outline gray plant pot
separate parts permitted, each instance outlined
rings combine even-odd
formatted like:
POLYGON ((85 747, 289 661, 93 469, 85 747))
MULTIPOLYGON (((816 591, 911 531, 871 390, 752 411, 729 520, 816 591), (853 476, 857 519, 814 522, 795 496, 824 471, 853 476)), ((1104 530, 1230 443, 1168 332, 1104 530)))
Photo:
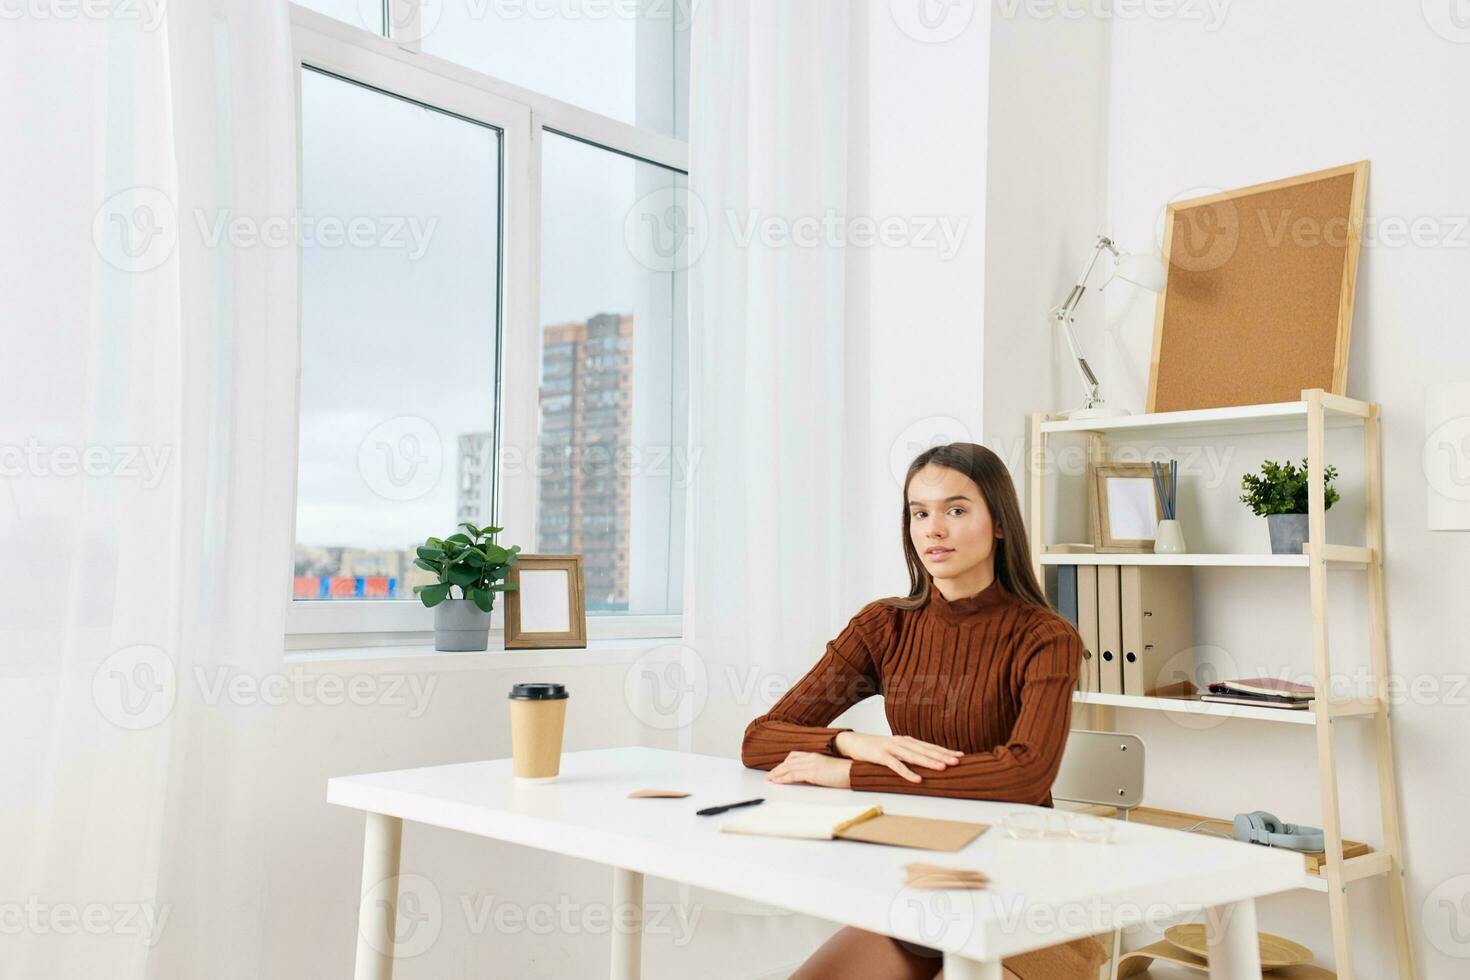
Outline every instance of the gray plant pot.
POLYGON ((483 651, 487 649, 491 615, 480 610, 472 600, 462 599, 446 599, 434 607, 435 615, 435 647, 437 651, 456 652, 483 651))
POLYGON ((1302 554, 1302 545, 1309 540, 1309 514, 1272 514, 1266 516, 1272 553, 1298 555, 1302 554))

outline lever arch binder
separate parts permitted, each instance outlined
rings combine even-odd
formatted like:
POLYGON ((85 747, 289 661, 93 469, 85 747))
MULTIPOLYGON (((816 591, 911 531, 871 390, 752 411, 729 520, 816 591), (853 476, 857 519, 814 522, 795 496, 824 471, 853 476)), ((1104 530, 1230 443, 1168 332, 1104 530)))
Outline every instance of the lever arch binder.
MULTIPOLYGON (((1159 690, 1193 680, 1193 660, 1177 656, 1193 647, 1193 571, 1185 566, 1134 566, 1122 566, 1120 582, 1122 694, 1151 696, 1159 690)), ((1166 693, 1181 693, 1176 687, 1166 693)))
POLYGON ((1077 568, 1077 589, 1078 629, 1085 649, 1083 664, 1079 674, 1078 690, 1089 693, 1101 692, 1099 666, 1101 661, 1099 656, 1097 566, 1080 564, 1077 568))
POLYGON ((1101 693, 1123 694, 1121 611, 1120 602, 1120 567, 1116 565, 1098 565, 1097 570, 1098 639, 1100 654, 1097 658, 1101 693))

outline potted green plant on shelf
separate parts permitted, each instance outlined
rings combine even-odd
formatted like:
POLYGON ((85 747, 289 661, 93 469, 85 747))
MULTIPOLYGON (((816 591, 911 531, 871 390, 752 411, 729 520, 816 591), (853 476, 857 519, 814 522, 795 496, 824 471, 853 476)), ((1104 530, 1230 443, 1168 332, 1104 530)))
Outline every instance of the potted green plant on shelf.
MULTIPOLYGON (((1308 477, 1307 462, 1304 458, 1299 469, 1289 461, 1282 464, 1267 460, 1261 465, 1261 475, 1247 474, 1243 475, 1241 501, 1249 505, 1256 515, 1266 517, 1272 553, 1301 555, 1303 544, 1309 540, 1308 493, 1308 477)), ((1341 497, 1331 482, 1337 475, 1336 468, 1328 464, 1325 468, 1324 509, 1328 509, 1341 497)))
POLYGON ((443 538, 430 537, 416 551, 415 565, 438 576, 437 583, 415 586, 414 590, 426 607, 435 609, 435 650, 458 652, 487 650, 491 616, 496 594, 511 591, 516 586, 504 582, 520 550, 519 545, 505 549, 494 543, 494 536, 504 529, 497 527, 478 527, 466 521, 459 526, 466 530, 443 538))

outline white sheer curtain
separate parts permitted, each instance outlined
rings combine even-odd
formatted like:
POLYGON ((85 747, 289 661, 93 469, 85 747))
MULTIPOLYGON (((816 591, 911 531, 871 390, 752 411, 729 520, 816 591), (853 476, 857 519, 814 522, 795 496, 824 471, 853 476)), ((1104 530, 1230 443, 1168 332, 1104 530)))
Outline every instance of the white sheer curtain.
POLYGON ((208 234, 220 218, 239 228, 294 217, 297 199, 293 76, 284 0, 192 0, 182 3, 26 5, 0 29, 0 126, 8 145, 0 160, 0 321, 5 342, 0 374, 0 753, 0 881, 5 881, 0 976, 51 978, 260 976, 263 827, 251 799, 266 759, 263 715, 215 698, 203 680, 223 666, 255 676, 279 668, 291 506, 297 262, 292 243, 235 247, 208 234))
POLYGON ((851 544, 864 536, 868 511, 864 273, 862 250, 846 248, 840 230, 858 203, 861 155, 848 150, 866 136, 862 60, 867 5, 848 1, 718 0, 698 5, 691 40, 690 208, 701 233, 691 248, 691 451, 701 453, 691 489, 684 621, 687 670, 701 671, 708 691, 684 743, 695 751, 737 756, 744 725, 809 668, 851 615, 872 597, 865 550, 851 544))

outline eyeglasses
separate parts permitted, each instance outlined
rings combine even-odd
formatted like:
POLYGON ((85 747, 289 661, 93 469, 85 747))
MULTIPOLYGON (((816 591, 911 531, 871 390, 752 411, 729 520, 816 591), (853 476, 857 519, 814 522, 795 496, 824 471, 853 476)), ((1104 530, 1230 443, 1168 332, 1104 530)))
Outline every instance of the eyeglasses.
POLYGON ((1005 833, 1014 840, 1037 840, 1049 837, 1065 837, 1089 843, 1113 843, 1117 838, 1117 823, 1086 814, 1056 810, 1050 812, 1033 810, 1007 812, 1001 819, 1000 824, 1005 833))

